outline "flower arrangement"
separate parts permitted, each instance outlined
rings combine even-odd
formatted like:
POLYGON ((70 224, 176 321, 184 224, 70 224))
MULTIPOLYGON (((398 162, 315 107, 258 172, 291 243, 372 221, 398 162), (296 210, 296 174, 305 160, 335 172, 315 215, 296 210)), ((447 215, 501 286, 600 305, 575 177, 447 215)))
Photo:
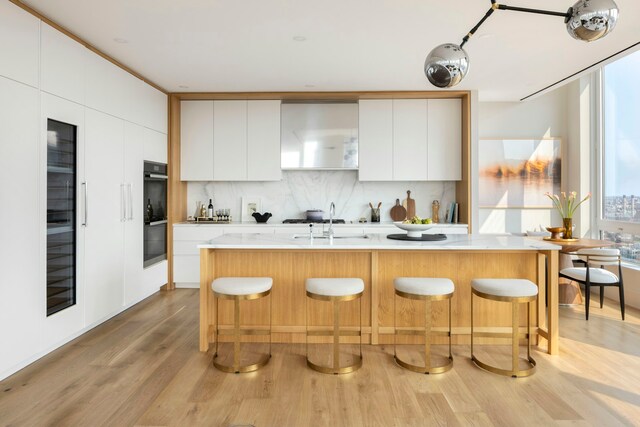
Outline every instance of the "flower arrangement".
POLYGON ((573 191, 567 196, 566 192, 561 192, 559 196, 548 192, 544 194, 551 199, 554 204, 554 206, 560 214, 562 218, 567 218, 571 219, 575 211, 580 205, 591 197, 591 193, 588 193, 582 200, 578 201, 577 196, 577 192, 573 191))

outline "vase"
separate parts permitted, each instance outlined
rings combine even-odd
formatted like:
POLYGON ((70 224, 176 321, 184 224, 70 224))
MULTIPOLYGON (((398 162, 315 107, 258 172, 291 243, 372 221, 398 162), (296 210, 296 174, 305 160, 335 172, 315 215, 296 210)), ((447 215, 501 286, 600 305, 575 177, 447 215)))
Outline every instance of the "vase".
POLYGON ((572 222, 572 218, 563 218, 563 225, 565 229, 563 234, 563 238, 566 239, 572 239, 572 231, 573 227, 572 222))

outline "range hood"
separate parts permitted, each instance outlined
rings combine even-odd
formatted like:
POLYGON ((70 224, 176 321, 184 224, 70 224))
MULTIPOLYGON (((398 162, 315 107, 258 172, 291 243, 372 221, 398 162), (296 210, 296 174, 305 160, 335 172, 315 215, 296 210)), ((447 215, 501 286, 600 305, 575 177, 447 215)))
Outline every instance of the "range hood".
POLYGON ((358 169, 358 103, 354 101, 347 102, 335 101, 306 101, 304 102, 283 102, 281 113, 281 167, 286 170, 349 169, 358 169))

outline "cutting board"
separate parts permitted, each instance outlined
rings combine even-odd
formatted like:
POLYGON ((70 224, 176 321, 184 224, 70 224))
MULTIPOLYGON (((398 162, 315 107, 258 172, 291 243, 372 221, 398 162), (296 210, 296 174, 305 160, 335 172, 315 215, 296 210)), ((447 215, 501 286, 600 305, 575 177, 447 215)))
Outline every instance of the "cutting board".
POLYGON ((390 215, 393 221, 402 221, 406 219, 407 215, 406 209, 402 206, 401 207, 399 199, 396 199, 396 204, 392 208, 390 212, 390 215))
POLYGON ((407 197, 403 202, 403 206, 405 207, 406 211, 406 218, 410 218, 409 219, 413 218, 416 214, 415 200, 410 197, 411 192, 409 189, 407 192, 407 197))

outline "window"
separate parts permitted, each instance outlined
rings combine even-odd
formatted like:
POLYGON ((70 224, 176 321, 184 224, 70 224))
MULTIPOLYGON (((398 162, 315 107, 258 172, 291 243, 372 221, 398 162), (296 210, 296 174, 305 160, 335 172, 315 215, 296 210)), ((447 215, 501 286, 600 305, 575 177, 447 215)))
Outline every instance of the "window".
POLYGON ((603 130, 601 166, 601 212, 599 226, 601 237, 616 242, 626 260, 640 263, 640 117, 638 113, 640 106, 640 50, 604 67, 602 85, 602 116, 603 130))

